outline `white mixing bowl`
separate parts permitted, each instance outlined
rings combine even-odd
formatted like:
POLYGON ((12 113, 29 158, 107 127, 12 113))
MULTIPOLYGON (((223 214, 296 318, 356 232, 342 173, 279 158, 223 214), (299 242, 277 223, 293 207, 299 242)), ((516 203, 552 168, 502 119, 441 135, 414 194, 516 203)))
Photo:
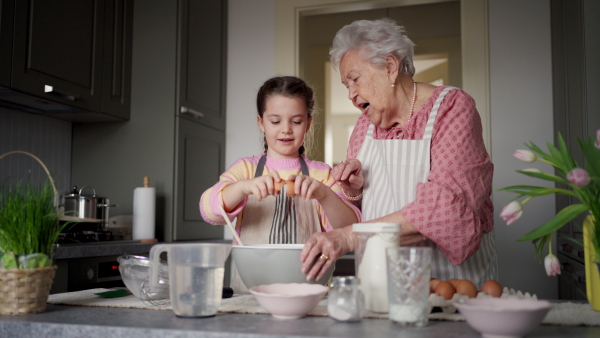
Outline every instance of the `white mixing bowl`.
MULTIPOLYGON (((242 280, 248 289, 260 285, 279 283, 307 283, 305 274, 300 271, 301 265, 300 254, 305 244, 265 244, 261 245, 233 246, 232 253, 233 259, 242 280)), ((311 283, 317 283, 323 285, 327 285, 331 277, 334 270, 335 264, 332 264, 325 275, 317 281, 311 281, 311 283)))

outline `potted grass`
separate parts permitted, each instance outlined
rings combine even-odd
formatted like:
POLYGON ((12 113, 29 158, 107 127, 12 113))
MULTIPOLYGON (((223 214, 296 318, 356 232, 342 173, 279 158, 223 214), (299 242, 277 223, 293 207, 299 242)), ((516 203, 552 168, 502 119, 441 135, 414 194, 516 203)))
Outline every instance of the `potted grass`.
POLYGON ((61 224, 59 220, 58 203, 55 185, 48 170, 41 160, 34 155, 23 151, 13 151, 1 155, 0 159, 11 154, 24 154, 32 157, 43 167, 49 179, 41 186, 35 186, 28 180, 9 186, 3 184, 0 190, 0 315, 7 315, 26 314, 44 312, 56 269, 51 259, 54 246, 60 233, 67 224, 61 224))

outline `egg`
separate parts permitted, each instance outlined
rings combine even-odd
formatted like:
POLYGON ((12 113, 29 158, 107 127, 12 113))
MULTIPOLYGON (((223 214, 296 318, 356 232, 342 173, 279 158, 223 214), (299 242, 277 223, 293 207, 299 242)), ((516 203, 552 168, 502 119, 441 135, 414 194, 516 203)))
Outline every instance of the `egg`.
POLYGON ((456 289, 458 285, 458 284, 463 280, 454 278, 449 280, 448 280, 454 287, 456 289))
POLYGON ((502 288, 499 283, 494 280, 486 280, 488 281, 484 282, 481 288, 481 292, 483 292, 493 297, 500 297, 502 294, 502 288))
POLYGON ((453 296, 456 291, 453 285, 448 281, 440 281, 436 287, 435 289, 435 293, 441 296, 445 299, 448 300, 452 299, 453 296))
POLYGON ((434 293, 437 286, 441 281, 440 280, 435 278, 431 278, 430 281, 430 293, 434 293))
POLYGON ((288 197, 295 196, 295 190, 294 192, 295 186, 295 181, 289 180, 287 182, 287 195, 288 197))
POLYGON ((474 283, 469 280, 461 280, 457 285, 456 289, 456 293, 468 296, 469 298, 473 298, 477 296, 477 289, 474 283))
POLYGON ((286 186, 286 180, 282 180, 279 182, 274 182, 274 189, 276 193, 279 193, 284 186, 286 186))

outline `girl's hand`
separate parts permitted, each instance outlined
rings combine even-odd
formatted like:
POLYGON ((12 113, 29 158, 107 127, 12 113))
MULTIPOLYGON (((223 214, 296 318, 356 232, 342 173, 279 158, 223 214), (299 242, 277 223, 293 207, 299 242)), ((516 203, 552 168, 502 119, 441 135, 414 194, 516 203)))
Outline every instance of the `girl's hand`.
POLYGON ((253 195, 260 201, 268 196, 275 195, 279 193, 275 187, 275 182, 281 182, 282 180, 279 175, 276 171, 270 171, 269 175, 265 175, 257 177, 243 181, 244 185, 242 190, 244 194, 249 195, 253 195))
POLYGON ((360 161, 356 159, 348 159, 343 161, 334 167, 332 171, 332 176, 341 187, 346 190, 359 190, 363 188, 364 182, 364 177, 362 174, 362 165, 360 161))
POLYGON ((305 200, 314 199, 320 201, 327 196, 327 190, 332 190, 321 182, 314 179, 308 176, 302 175, 291 175, 288 177, 288 181, 294 181, 294 190, 292 195, 299 196, 305 200))

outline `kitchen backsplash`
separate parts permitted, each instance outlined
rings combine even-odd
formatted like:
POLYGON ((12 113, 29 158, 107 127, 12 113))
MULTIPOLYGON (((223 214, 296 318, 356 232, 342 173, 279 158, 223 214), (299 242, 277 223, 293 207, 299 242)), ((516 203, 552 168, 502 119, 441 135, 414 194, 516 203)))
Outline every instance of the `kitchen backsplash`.
MULTIPOLYGON (((56 183, 59 195, 70 190, 71 173, 72 127, 71 122, 54 119, 39 115, 16 111, 0 107, 0 155, 9 151, 20 150, 29 152, 41 159, 48 168, 56 183)), ((42 167, 31 157, 19 154, 14 154, 0 159, 0 183, 5 184, 7 180, 11 182, 27 178, 30 172, 32 182, 36 184, 40 182, 44 182, 47 176, 42 167)))

